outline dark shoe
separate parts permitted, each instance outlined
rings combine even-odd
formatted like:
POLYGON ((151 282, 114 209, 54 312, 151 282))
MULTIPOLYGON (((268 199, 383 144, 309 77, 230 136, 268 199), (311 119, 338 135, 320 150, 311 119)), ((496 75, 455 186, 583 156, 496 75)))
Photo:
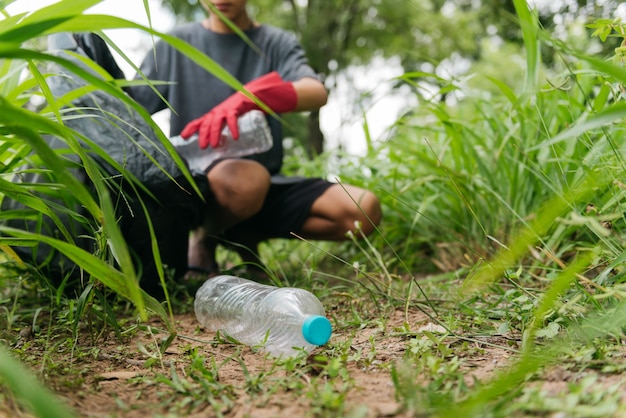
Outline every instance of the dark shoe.
POLYGON ((218 276, 220 273, 219 267, 215 263, 208 268, 197 266, 192 265, 187 267, 187 271, 184 276, 182 282, 190 293, 194 294, 202 285, 205 282, 209 279, 218 276))

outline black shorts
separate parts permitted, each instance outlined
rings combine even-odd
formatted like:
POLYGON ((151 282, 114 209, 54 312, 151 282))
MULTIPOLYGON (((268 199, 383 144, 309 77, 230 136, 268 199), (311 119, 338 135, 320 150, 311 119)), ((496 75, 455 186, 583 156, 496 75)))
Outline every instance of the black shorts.
POLYGON ((304 223, 309 216, 311 208, 315 200, 334 184, 320 178, 285 177, 280 175, 272 177, 271 185, 263 206, 257 214, 228 231, 223 235, 227 238, 230 232, 240 233, 246 231, 265 238, 292 238, 291 232, 300 234, 304 223))

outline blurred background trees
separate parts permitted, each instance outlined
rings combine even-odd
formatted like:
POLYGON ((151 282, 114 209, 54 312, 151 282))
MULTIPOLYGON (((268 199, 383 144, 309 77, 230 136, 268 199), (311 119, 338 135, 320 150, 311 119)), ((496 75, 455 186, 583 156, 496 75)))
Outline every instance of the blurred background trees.
MULTIPOLYGON (((471 68, 486 73, 508 74, 513 80, 519 77, 511 57, 519 53, 521 46, 521 33, 517 24, 512 0, 322 0, 255 0, 248 3, 249 11, 258 21, 275 25, 293 31, 300 40, 314 69, 325 76, 327 86, 332 92, 339 74, 354 66, 364 66, 376 59, 395 59, 406 73, 431 73, 449 78, 460 76, 471 68)), ((538 10, 540 23, 564 40, 576 40, 586 22, 599 18, 613 18, 621 3, 616 0, 538 0, 529 3, 538 10)), ((306 138, 302 142, 310 157, 324 151, 324 137, 319 127, 319 113, 315 112, 310 115, 308 124, 292 122, 292 126, 308 126, 308 133, 300 132, 306 138)), ((200 19, 205 13, 198 0, 161 0, 162 4, 171 10, 180 22, 200 19)), ((616 45, 616 41, 594 45, 610 52, 616 45)), ((543 61, 549 65, 554 59, 544 51, 543 61)), ((414 92, 419 93, 418 85, 409 83, 414 92)), ((440 100, 446 100, 446 92, 436 97, 440 100)), ((433 77, 427 80, 437 86, 437 80, 433 77)), ((577 48, 588 48, 592 46, 576 44, 577 48)), ((406 78, 395 87, 407 82, 406 78)), ((303 115, 290 115, 300 119, 303 115)), ((362 97, 367 95, 367 91, 362 91, 362 97)))

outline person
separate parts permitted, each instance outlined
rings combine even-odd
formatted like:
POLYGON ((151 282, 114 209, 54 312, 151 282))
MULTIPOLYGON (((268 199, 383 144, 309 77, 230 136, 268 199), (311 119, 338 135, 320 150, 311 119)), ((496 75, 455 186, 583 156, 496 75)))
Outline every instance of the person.
MULTIPOLYGON (((216 249, 220 242, 233 242, 245 265, 263 270, 258 251, 258 243, 273 238, 293 238, 293 234, 307 239, 345 241, 348 232, 360 225, 359 235, 372 233, 381 220, 382 214, 380 202, 373 192, 354 186, 334 183, 318 178, 287 177, 280 173, 283 160, 282 127, 280 120, 268 115, 268 122, 273 136, 273 146, 268 152, 238 159, 224 159, 212 164, 206 172, 212 198, 206 205, 202 225, 190 234, 188 249, 188 273, 200 272, 203 280, 217 274, 216 249)), ((247 10, 247 0, 201 0, 207 14, 203 21, 185 24, 174 29, 171 34, 187 42, 214 60, 235 77, 255 96, 277 114, 316 110, 327 103, 327 90, 309 64, 303 50, 293 35, 284 30, 252 20, 247 10), (245 34, 252 46, 231 28, 232 23, 245 34), (209 2, 219 13, 212 12, 209 2)), ((135 86, 130 89, 130 95, 152 113, 167 108, 166 99, 173 110, 170 119, 170 136, 181 134, 185 139, 197 132, 201 148, 216 146, 223 125, 228 125, 236 138, 236 119, 244 113, 259 106, 244 94, 234 90, 166 42, 160 40, 155 45, 155 50, 147 53, 136 77, 169 82, 155 83, 155 87, 135 86)))
POLYGON ((91 275, 127 297, 130 288, 124 280, 101 277, 103 270, 87 258, 77 256, 79 249, 105 260, 120 271, 129 281, 137 279, 143 290, 162 301, 167 296, 163 287, 169 277, 179 282, 186 269, 189 232, 200 224, 204 214, 201 206, 212 195, 204 173, 193 173, 191 179, 180 164, 175 162, 155 131, 154 124, 141 106, 120 93, 114 94, 116 88, 102 89, 102 85, 112 77, 124 77, 103 39, 96 34, 60 32, 48 36, 48 54, 56 59, 44 62, 47 90, 62 105, 63 129, 42 129, 42 147, 32 149, 42 157, 23 159, 24 166, 16 167, 12 182, 18 185, 4 194, 0 207, 3 214, 2 225, 40 235, 51 239, 17 240, 11 248, 21 261, 15 265, 20 271, 24 269, 41 277, 57 291, 74 296, 83 295, 91 275), (108 200, 117 229, 124 238, 126 249, 117 242, 105 215, 108 200), (87 64, 88 58, 100 65, 109 76, 87 64), (60 240, 74 245, 58 245, 60 240), (28 199, 21 189, 28 190, 28 199), (46 203, 34 205, 34 200, 46 203), (92 84, 98 78, 101 84, 92 84))

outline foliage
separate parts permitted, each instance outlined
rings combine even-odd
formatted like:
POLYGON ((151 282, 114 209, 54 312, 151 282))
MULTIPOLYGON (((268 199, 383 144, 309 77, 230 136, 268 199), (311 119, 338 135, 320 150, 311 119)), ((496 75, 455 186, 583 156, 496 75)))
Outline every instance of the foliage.
MULTIPOLYGON (((107 151, 99 148, 91 141, 63 124, 69 97, 52 97, 45 78, 55 75, 41 72, 40 63, 54 62, 88 83, 94 89, 99 89, 121 100, 144 118, 186 174, 188 180, 194 184, 189 173, 165 136, 143 108, 128 97, 117 84, 108 79, 102 79, 68 60, 40 51, 41 43, 38 38, 61 32, 95 31, 106 37, 100 30, 114 28, 134 28, 160 36, 236 89, 243 87, 221 68, 183 42, 129 21, 109 16, 89 15, 83 12, 101 0, 78 2, 62 1, 34 12, 10 16, 2 9, 4 20, 0 21, 0 70, 0 119, 1 197, 21 202, 26 210, 6 210, 2 212, 0 245, 8 266, 37 280, 49 281, 45 274, 47 264, 54 261, 49 257, 39 266, 26 266, 11 246, 29 246, 36 249, 43 243, 61 253, 77 266, 85 280, 76 290, 80 293, 77 311, 80 319, 86 304, 93 302, 95 293, 102 284, 134 304, 141 319, 146 320, 149 314, 158 314, 173 334, 171 306, 168 302, 169 312, 156 300, 139 287, 139 276, 118 225, 114 208, 121 192, 88 154, 93 152, 118 169, 121 174, 137 191, 146 189, 128 171, 107 157, 107 151), (24 231, 6 226, 6 220, 25 218, 40 226, 48 222, 60 231, 56 236, 24 231), (50 178, 50 183, 11 182, 24 174, 39 174, 50 178), (77 156, 77 163, 67 158, 64 150, 53 148, 45 138, 55 137, 77 156), (77 178, 74 170, 80 166, 92 185, 93 191, 77 178), (32 110, 31 97, 46 100, 46 106, 32 110), (76 243, 78 239, 93 242, 93 252, 88 251, 76 243), (85 232, 69 229, 68 224, 80 225, 85 232)), ((152 249, 162 284, 167 279, 165 269, 159 262, 160 256, 156 244, 152 249)), ((54 289, 57 301, 64 297, 64 287, 68 284, 66 278, 54 289)), ((95 71, 101 75, 107 74, 92 63, 95 71)), ((87 88, 77 94, 89 94, 87 88)))
MULTIPOLYGON (((298 35, 314 67, 322 73, 329 74, 342 70, 351 65, 367 64, 374 57, 401 57, 405 71, 413 71, 425 63, 436 65, 456 54, 476 62, 482 56, 483 40, 494 39, 520 44, 523 40, 516 19, 513 0, 500 1, 434 0, 429 2, 393 0, 376 1, 344 0, 331 2, 315 1, 257 0, 248 4, 251 14, 258 20, 291 30, 298 35)), ((555 22, 566 22, 577 19, 590 20, 597 16, 611 16, 620 3, 614 1, 592 2, 580 0, 575 7, 566 3, 549 6, 546 2, 537 2, 541 24, 550 30, 561 31, 564 25, 558 26, 555 22)), ((161 0, 181 20, 187 21, 205 15, 198 0, 161 0)))
MULTIPOLYGON (((530 286, 540 293, 522 317, 523 350, 516 363, 486 385, 455 399, 465 399, 455 407, 450 407, 453 390, 447 386, 422 387, 417 384, 423 373, 436 373, 421 362, 395 371, 397 390, 410 411, 445 416, 484 416, 487 409, 497 414, 519 385, 543 367, 563 360, 562 353, 589 341, 584 329, 595 329, 594 337, 623 335, 621 328, 622 293, 624 249, 624 179, 625 162, 623 85, 626 80, 620 48, 615 49, 615 66, 586 54, 540 31, 535 16, 527 11, 523 2, 517 2, 526 48, 525 84, 504 82, 493 76, 480 81, 493 84, 490 91, 469 89, 464 79, 447 80, 432 73, 405 73, 399 80, 417 87, 438 85, 440 90, 418 109, 412 109, 395 123, 389 142, 371 147, 365 159, 343 158, 333 168, 341 171, 344 182, 360 181, 379 191, 385 203, 384 238, 377 245, 384 245, 386 263, 397 275, 429 270, 428 258, 442 271, 455 270, 457 275, 467 276, 458 290, 460 299, 472 304, 472 298, 505 280, 517 286, 530 286), (561 56, 560 71, 541 68, 538 53, 541 39, 561 56), (455 107, 438 99, 447 95, 457 98, 455 107), (536 336, 553 338, 553 344, 541 344, 536 336), (566 325, 574 339, 558 331, 566 325), (537 84, 545 74, 547 84, 537 84)), ((596 33, 624 38, 618 21, 598 21, 594 26, 596 33)), ((513 315, 508 307, 503 315, 513 315)))
MULTIPOLYGON (((244 394, 262 404, 280 390, 306 400, 312 416, 364 416, 363 409, 350 409, 347 394, 359 385, 350 374, 356 369, 372 368, 390 373, 402 414, 418 416, 538 416, 555 412, 603 416, 624 408, 616 385, 606 390, 596 383, 603 375, 624 370, 623 349, 626 303, 625 273, 625 123, 623 46, 616 47, 612 62, 579 49, 542 30, 538 17, 522 0, 514 1, 525 56, 512 47, 507 50, 507 60, 520 62, 513 77, 476 73, 469 77, 444 77, 434 72, 410 71, 390 82, 410 85, 419 96, 420 106, 407 111, 390 130, 387 141, 378 143, 370 139, 365 157, 329 153, 312 162, 302 162, 297 145, 286 165, 288 173, 333 177, 374 190, 384 203, 385 218, 377 235, 363 240, 329 246, 306 242, 268 243, 273 268, 290 277, 288 284, 312 288, 332 309, 334 325, 344 339, 325 348, 313 364, 302 358, 267 362, 267 370, 249 370, 236 348, 233 356, 216 361, 193 349, 184 351, 185 366, 163 365, 163 354, 173 337, 172 330, 165 330, 166 339, 138 348, 148 359, 142 367, 156 373, 144 383, 170 389, 163 401, 175 416, 202 409, 221 415, 244 394), (470 383, 466 378, 467 358, 504 337, 516 345, 510 347, 511 361, 491 376, 470 383), (569 392, 550 397, 535 385, 551 366, 575 369, 586 377, 568 383, 569 392), (395 337, 403 349, 398 363, 375 363, 377 347, 395 337), (219 372, 229 362, 236 362, 245 377, 240 387, 220 381, 219 372), (437 328, 415 331, 407 318, 421 311, 437 328), (350 343, 366 328, 375 330, 368 350, 350 343), (403 326, 388 330, 389 313, 399 310, 406 315, 403 326), (547 68, 541 61, 545 48, 552 49, 559 62, 547 68)), ((60 209, 29 186, 8 181, 28 159, 55 175, 56 181, 37 190, 72 203, 62 212, 81 220, 83 216, 70 208, 77 202, 90 211, 89 234, 98 245, 93 254, 76 247, 70 231, 55 239, 2 227, 1 245, 8 268, 21 264, 12 245, 46 241, 67 253, 92 279, 76 299, 49 284, 38 270, 0 273, 1 339, 16 355, 28 358, 26 349, 17 345, 19 327, 28 323, 50 357, 58 349, 75 350, 86 358, 108 328, 122 342, 127 334, 145 332, 154 338, 152 328, 135 319, 143 312, 158 311, 167 328, 170 315, 140 292, 133 267, 114 265, 111 252, 124 253, 125 244, 116 228, 107 181, 79 147, 73 147, 97 187, 94 195, 69 175, 64 159, 42 141, 41 134, 52 134, 74 146, 76 133, 64 127, 58 112, 29 110, 29 98, 45 92, 45 77, 35 64, 53 58, 38 49, 31 39, 57 31, 133 27, 176 42, 165 35, 120 19, 82 14, 91 2, 64 1, 36 13, 0 20, 0 50, 1 194, 19 197, 36 212, 63 227, 55 217, 60 209), (49 315, 46 332, 39 334, 43 315, 49 315), (79 337, 91 332, 91 345, 79 337), (138 310, 128 312, 126 299, 138 310), (111 298, 110 291, 125 298, 111 298)), ((37 415, 53 414, 56 403, 42 414, 40 402, 50 396, 1 349, 1 383, 37 415)), ((623 24, 612 20, 599 20, 590 27, 602 42, 612 38, 624 42, 623 24)), ((96 87, 123 98, 120 87, 72 68, 96 87)), ((238 88, 235 81, 181 43, 179 47, 238 88)), ((217 349, 226 343, 218 337, 205 345, 217 349)), ((182 299, 174 298, 174 309, 185 310, 182 299)), ((55 366, 51 360, 40 367, 49 373, 55 366)))
POLYGON ((12 387, 15 392, 19 393, 32 411, 42 417, 69 418, 75 415, 59 403, 58 399, 34 377, 25 370, 21 364, 17 363, 4 347, 0 346, 0 375, 5 383, 12 387))
MULTIPOLYGON (((486 56, 493 52, 492 46, 497 45, 494 59, 496 67, 510 64, 501 53, 502 43, 518 49, 524 41, 517 21, 513 0, 452 1, 384 0, 373 1, 355 0, 315 1, 258 0, 247 4, 249 11, 258 21, 275 25, 294 32, 298 37, 314 69, 325 76, 327 88, 334 90, 337 81, 335 76, 352 66, 366 65, 378 57, 398 59, 405 72, 427 71, 440 75, 450 73, 458 75, 469 65, 484 63, 486 56)), ((556 36, 567 39, 576 45, 587 37, 568 32, 570 22, 586 22, 597 16, 611 16, 619 5, 617 1, 580 1, 575 4, 538 1, 537 13, 542 25, 556 36)), ((200 0, 160 0, 182 21, 202 18, 205 14, 200 0)), ((317 122, 317 112, 312 112, 309 123, 309 132, 300 137, 310 157, 324 151, 325 140, 317 122)), ((540 51, 545 63, 554 63, 554 49, 544 48, 540 51)), ((362 93, 367 94, 375 86, 371 86, 362 93)), ((395 87, 407 84, 399 83, 395 87)))

